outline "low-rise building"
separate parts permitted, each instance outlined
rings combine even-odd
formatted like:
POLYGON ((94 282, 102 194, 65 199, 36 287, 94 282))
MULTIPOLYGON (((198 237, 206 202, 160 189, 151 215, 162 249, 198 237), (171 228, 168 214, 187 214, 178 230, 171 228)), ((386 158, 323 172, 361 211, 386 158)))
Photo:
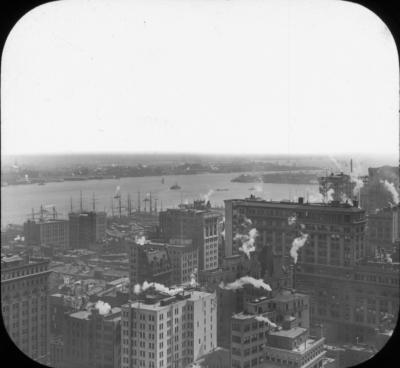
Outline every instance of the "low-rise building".
POLYGON ((46 246, 44 245, 66 249, 67 249, 69 244, 69 224, 68 220, 60 219, 46 219, 42 218, 40 219, 31 219, 27 220, 24 224, 24 233, 25 241, 27 245, 41 246, 46 246))
POLYGON ((100 303, 103 305, 86 310, 79 311, 66 316, 63 331, 64 350, 63 359, 63 366, 71 368, 89 368, 93 367, 112 368, 120 368, 121 336, 121 308, 111 308, 108 304, 100 303))

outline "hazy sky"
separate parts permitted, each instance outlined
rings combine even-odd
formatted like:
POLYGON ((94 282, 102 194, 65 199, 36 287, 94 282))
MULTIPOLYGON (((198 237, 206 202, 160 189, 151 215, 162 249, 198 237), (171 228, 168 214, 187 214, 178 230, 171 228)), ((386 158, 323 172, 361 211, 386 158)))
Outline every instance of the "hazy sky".
POLYGON ((96 151, 244 153, 373 153, 398 154, 399 138, 399 78, 396 46, 388 29, 375 14, 358 5, 339 1, 321 1, 215 0, 79 1, 69 0, 49 3, 34 9, 20 20, 9 35, 2 58, 2 154, 90 152, 96 151))

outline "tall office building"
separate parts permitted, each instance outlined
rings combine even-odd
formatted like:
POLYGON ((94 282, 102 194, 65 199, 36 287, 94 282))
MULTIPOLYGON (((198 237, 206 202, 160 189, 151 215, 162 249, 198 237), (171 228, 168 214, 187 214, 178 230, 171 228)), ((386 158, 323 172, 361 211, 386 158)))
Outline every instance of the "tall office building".
POLYGON ((27 220, 24 224, 24 233, 25 241, 27 245, 35 245, 39 246, 46 245, 63 249, 67 249, 69 245, 69 224, 68 220, 60 219, 46 219, 42 218, 40 219, 31 219, 27 220))
POLYGON ((69 213, 69 243, 71 249, 90 248, 95 247, 96 242, 104 238, 106 229, 106 212, 84 211, 82 212, 77 212, 69 213))
POLYGON ((270 247, 274 255, 288 256, 294 239, 301 233, 307 235, 307 239, 302 248, 298 249, 298 263, 293 268, 294 286, 300 291, 310 296, 311 328, 323 324, 325 336, 328 341, 367 341, 373 338, 376 328, 393 314, 397 316, 399 293, 398 287, 399 283, 398 265, 382 261, 369 263, 366 259, 366 221, 365 211, 357 207, 357 201, 353 206, 343 203, 318 204, 304 203, 301 197, 297 203, 264 201, 252 198, 245 200, 236 200, 226 201, 226 224, 227 252, 240 253, 232 237, 244 217, 251 219, 259 234, 254 255, 263 261, 263 249, 270 247), (294 224, 287 220, 296 217, 294 224))
POLYGON ((150 368, 183 368, 216 348, 217 344, 216 320, 217 316, 216 295, 195 290, 187 290, 173 296, 160 293, 153 293, 142 294, 140 300, 122 306, 122 357, 121 368, 129 368, 143 367, 150 368))
POLYGON ((159 217, 160 221, 160 234, 164 239, 168 243, 171 239, 186 238, 192 239, 194 247, 199 250, 199 271, 210 270, 218 268, 219 256, 220 228, 221 229, 220 223, 222 219, 222 215, 218 212, 212 210, 201 201, 195 201, 192 206, 187 205, 177 209, 169 209, 160 213, 159 217))
POLYGON ((79 311, 66 316, 63 328, 63 359, 62 366, 66 368, 95 368, 99 367, 106 368, 120 368, 121 336, 121 308, 112 308, 106 304, 102 304, 101 308, 94 307, 89 310, 79 311))
POLYGON ((49 261, 45 259, 25 259, 19 256, 1 257, 1 297, 2 315, 5 326, 9 335, 18 348, 28 356, 33 359, 43 364, 47 364, 49 360, 49 316, 48 279, 51 271, 48 271, 49 261))
POLYGON ((355 187, 356 187, 356 183, 351 179, 350 175, 347 175, 342 172, 337 174, 332 173, 329 175, 318 178, 319 184, 319 191, 328 202, 328 200, 341 201, 352 200, 354 196, 353 192, 355 187), (332 193, 330 197, 328 194, 332 193))
POLYGON ((308 235, 309 241, 303 252, 299 252, 299 259, 305 263, 338 266, 348 266, 353 265, 362 259, 365 255, 365 228, 366 222, 365 211, 357 207, 357 202, 352 206, 348 204, 333 202, 329 204, 304 203, 303 198, 299 198, 298 202, 280 201, 282 202, 258 200, 254 197, 242 200, 225 200, 226 216, 226 255, 240 254, 238 241, 233 238, 244 220, 249 219, 259 235, 256 239, 256 251, 261 251, 266 247, 272 247, 272 254, 278 254, 289 257, 292 243, 300 231, 308 235), (295 224, 290 223, 289 218, 296 217, 295 224))

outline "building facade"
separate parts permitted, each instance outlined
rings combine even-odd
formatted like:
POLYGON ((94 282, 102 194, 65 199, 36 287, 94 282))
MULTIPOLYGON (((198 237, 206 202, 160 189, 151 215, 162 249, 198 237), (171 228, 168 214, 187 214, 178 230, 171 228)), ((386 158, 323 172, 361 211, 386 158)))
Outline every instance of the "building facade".
POLYGON ((183 368, 217 348, 216 313, 216 295, 195 290, 181 292, 173 296, 163 294, 151 295, 142 295, 142 300, 122 306, 122 368, 134 368, 138 367, 155 368, 183 368))
POLYGON ((18 348, 28 356, 33 359, 46 365, 49 361, 49 345, 50 343, 49 318, 48 280, 50 273, 48 269, 49 261, 44 259, 29 260, 18 256, 2 257, 1 262, 1 297, 2 315, 5 326, 9 335, 18 348))
POLYGON ((24 223, 24 234, 25 240, 27 245, 31 245, 42 246, 46 245, 63 249, 67 249, 69 245, 69 224, 68 220, 58 219, 42 219, 36 220, 30 219, 24 223))
POLYGON ((85 310, 76 312, 66 316, 63 331, 63 342, 64 346, 63 363, 63 367, 74 368, 88 368, 93 367, 112 368, 116 368, 120 367, 121 331, 121 308, 111 308, 107 311, 101 313, 96 307, 89 310, 85 310))
POLYGON ((97 242, 104 238, 106 231, 106 212, 84 211, 83 212, 69 213, 69 243, 71 249, 79 249, 84 248, 88 249, 94 247, 97 242))
POLYGON ((310 337, 307 326, 309 318, 309 305, 307 296, 289 291, 283 291, 274 297, 262 297, 245 303, 244 312, 233 315, 231 321, 231 360, 233 368, 268 367, 299 367, 316 368, 321 367, 325 355, 324 346, 324 337, 310 337))
MULTIPOLYGON (((352 206, 348 204, 333 202, 329 204, 306 204, 300 199, 297 203, 289 202, 270 202, 251 199, 226 201, 226 236, 227 253, 238 253, 237 246, 233 240, 236 227, 246 218, 250 219, 260 235, 257 239, 254 257, 260 257, 260 264, 265 258, 261 256, 264 250, 270 248, 272 255, 289 256, 293 240, 300 233, 307 234, 307 240, 304 245, 298 252, 298 262, 293 268, 294 288, 310 296, 311 329, 317 329, 322 323, 327 341, 365 341, 373 337, 374 330, 381 322, 378 317, 373 318, 371 312, 381 314, 380 303, 382 303, 382 316, 389 318, 385 313, 397 315, 399 294, 398 289, 398 275, 395 264, 391 265, 386 262, 378 262, 381 266, 366 262, 366 225, 367 221, 364 210, 357 207, 357 202, 352 206), (288 217, 296 217, 296 225, 288 224, 288 217)), ((264 273, 264 280, 268 279, 264 273)))
POLYGON ((147 242, 144 244, 139 244, 134 240, 128 239, 126 244, 129 258, 129 268, 130 290, 132 297, 133 295, 133 289, 136 284, 143 284, 144 281, 151 282, 155 282, 169 286, 172 284, 173 271, 170 258, 165 244, 151 242, 147 242))
POLYGON ((345 174, 342 172, 337 174, 332 173, 329 175, 318 178, 319 186, 319 190, 326 202, 330 200, 336 201, 341 201, 352 200, 354 197, 354 189, 356 186, 356 182, 352 181, 350 176, 345 174))
POLYGON ((160 221, 160 234, 167 243, 172 239, 183 238, 188 239, 192 239, 194 247, 199 250, 199 270, 210 270, 218 268, 219 256, 220 233, 221 229, 220 223, 222 219, 222 215, 218 212, 212 210, 202 204, 202 202, 196 202, 192 207, 188 206, 177 209, 169 209, 160 213, 159 217, 160 221))
POLYGON ((368 229, 367 233, 368 245, 368 250, 370 255, 374 254, 377 248, 382 248, 391 251, 399 237, 400 220, 399 215, 399 206, 389 206, 391 207, 386 207, 373 213, 368 214, 368 229))
POLYGON ((181 239, 171 239, 169 244, 167 246, 167 250, 171 261, 172 271, 172 283, 176 285, 180 285, 186 283, 190 283, 193 275, 196 279, 198 268, 198 250, 192 246, 192 239, 185 240, 181 239))

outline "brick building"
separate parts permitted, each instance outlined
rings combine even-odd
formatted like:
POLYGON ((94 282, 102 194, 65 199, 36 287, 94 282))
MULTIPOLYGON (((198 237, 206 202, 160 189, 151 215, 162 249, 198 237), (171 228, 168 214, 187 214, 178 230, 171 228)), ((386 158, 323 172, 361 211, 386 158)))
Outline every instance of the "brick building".
POLYGON ((2 315, 5 326, 10 337, 19 349, 32 359, 44 364, 48 363, 49 359, 49 315, 48 280, 50 273, 48 269, 49 261, 45 259, 26 259, 19 256, 14 256, 10 257, 2 257, 1 262, 1 297, 2 315))
POLYGON ((194 247, 199 250, 199 271, 210 270, 218 268, 219 260, 219 250, 221 225, 222 215, 218 212, 212 210, 201 201, 195 201, 194 206, 183 206, 177 209, 169 209, 159 213, 160 227, 160 235, 166 243, 173 239, 181 238, 192 239, 194 247))
POLYGON ((79 311, 66 316, 62 335, 64 347, 63 360, 62 366, 70 368, 89 368, 93 367, 112 368, 120 368, 121 336, 121 308, 109 308, 109 310, 100 310, 96 308, 91 309, 79 311))

